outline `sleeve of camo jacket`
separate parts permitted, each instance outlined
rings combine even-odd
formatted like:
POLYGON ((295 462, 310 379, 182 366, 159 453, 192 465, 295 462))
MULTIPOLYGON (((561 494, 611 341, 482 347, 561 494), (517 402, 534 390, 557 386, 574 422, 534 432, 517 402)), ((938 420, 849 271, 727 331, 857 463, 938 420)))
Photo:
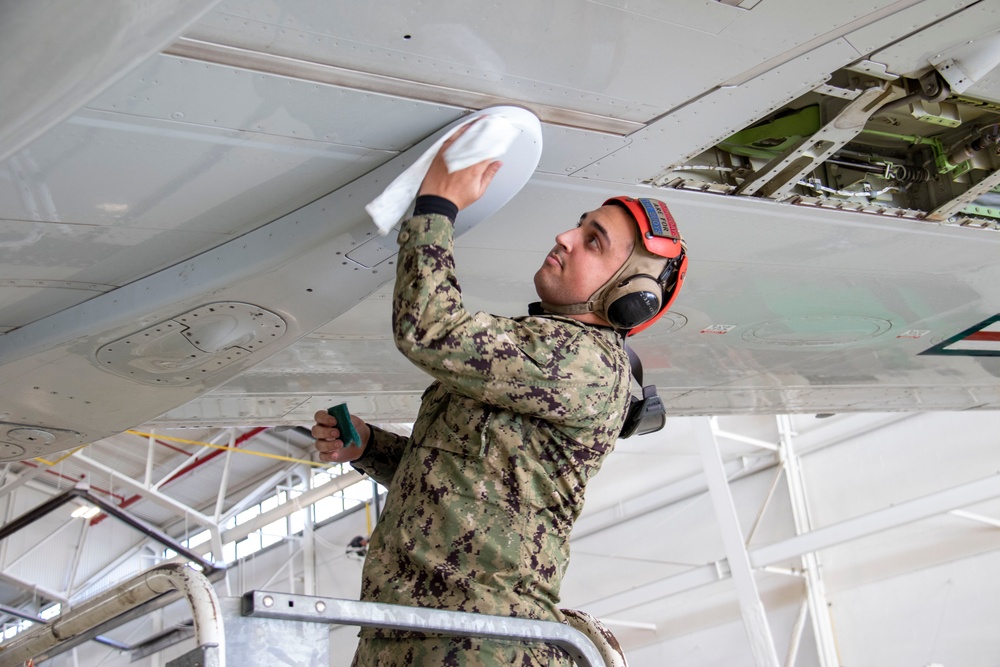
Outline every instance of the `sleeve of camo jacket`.
POLYGON ((573 427, 591 424, 597 416, 618 419, 628 399, 628 361, 613 335, 597 328, 564 318, 527 318, 522 320, 466 311, 455 271, 452 218, 444 211, 433 208, 428 212, 419 198, 415 216, 404 222, 398 238, 400 247, 393 303, 393 327, 397 347, 410 360, 453 391, 491 405, 542 418, 559 425, 573 427))

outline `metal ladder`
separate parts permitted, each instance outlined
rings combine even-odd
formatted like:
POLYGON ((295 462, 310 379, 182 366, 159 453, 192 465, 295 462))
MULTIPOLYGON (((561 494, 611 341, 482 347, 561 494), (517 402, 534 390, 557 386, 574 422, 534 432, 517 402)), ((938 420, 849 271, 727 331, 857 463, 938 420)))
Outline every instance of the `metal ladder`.
POLYGON ((592 639, 579 630, 562 623, 369 602, 261 591, 251 591, 242 598, 242 616, 251 618, 281 620, 325 625, 336 624, 407 631, 427 632, 445 636, 460 636, 550 644, 563 649, 579 667, 614 667, 614 663, 606 660, 592 639))
POLYGON ((462 636, 552 644, 562 649, 581 667, 612 667, 625 664, 605 638, 613 639, 608 632, 592 634, 602 649, 583 632, 562 623, 283 593, 252 591, 240 598, 218 598, 208 578, 185 564, 173 563, 158 566, 131 579, 0 646, 0 667, 21 667, 28 660, 43 658, 61 643, 76 641, 94 629, 160 596, 178 592, 187 599, 193 614, 196 648, 168 663, 166 667, 225 667, 227 662, 244 667, 280 665, 329 664, 329 624, 337 624, 434 633, 446 636, 462 636))

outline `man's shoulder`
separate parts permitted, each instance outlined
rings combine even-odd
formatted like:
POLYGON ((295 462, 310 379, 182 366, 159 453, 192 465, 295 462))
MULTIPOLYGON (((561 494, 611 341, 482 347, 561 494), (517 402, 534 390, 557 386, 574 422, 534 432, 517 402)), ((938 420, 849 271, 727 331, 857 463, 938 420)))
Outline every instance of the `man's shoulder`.
POLYGON ((611 327, 585 323, 566 316, 544 314, 546 315, 528 315, 511 319, 530 329, 542 332, 563 332, 569 336, 579 336, 622 348, 622 335, 611 327))
POLYGON ((572 317, 568 316, 545 313, 546 314, 532 314, 513 317, 508 319, 526 326, 542 328, 562 328, 570 330, 614 337, 618 335, 612 327, 591 324, 582 322, 572 317))
MULTIPOLYGON (((572 318, 547 315, 529 315, 506 319, 510 322, 509 332, 516 339, 516 343, 530 356, 545 356, 547 361, 560 360, 563 366, 574 358, 580 356, 589 357, 597 353, 604 361, 604 365, 614 367, 627 360, 620 334, 611 328, 582 323, 572 318)), ((536 361, 543 361, 540 357, 536 361)))

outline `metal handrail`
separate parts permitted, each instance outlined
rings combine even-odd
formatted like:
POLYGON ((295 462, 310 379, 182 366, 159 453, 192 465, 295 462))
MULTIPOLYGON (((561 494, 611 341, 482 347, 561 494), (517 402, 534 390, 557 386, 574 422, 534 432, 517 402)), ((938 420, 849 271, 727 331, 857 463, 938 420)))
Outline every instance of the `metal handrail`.
POLYGON ((560 647, 581 667, 608 667, 606 662, 592 641, 583 633, 562 623, 415 607, 262 591, 250 591, 243 596, 243 616, 348 625, 407 631, 430 632, 445 636, 458 636, 545 643, 560 647))
POLYGON ((32 524, 61 506, 77 499, 81 499, 98 507, 105 513, 116 518, 198 565, 208 577, 218 570, 224 570, 225 566, 212 563, 193 550, 186 547, 161 531, 118 507, 91 493, 89 484, 82 482, 74 487, 50 499, 0 527, 0 541, 4 540, 20 530, 32 524))
POLYGON ((223 622, 218 598, 208 578, 184 564, 168 563, 153 568, 89 600, 51 620, 49 624, 22 633, 6 644, 0 644, 0 667, 17 667, 59 644, 73 639, 97 626, 174 589, 183 594, 191 607, 197 645, 218 654, 217 665, 225 667, 225 644, 223 622))

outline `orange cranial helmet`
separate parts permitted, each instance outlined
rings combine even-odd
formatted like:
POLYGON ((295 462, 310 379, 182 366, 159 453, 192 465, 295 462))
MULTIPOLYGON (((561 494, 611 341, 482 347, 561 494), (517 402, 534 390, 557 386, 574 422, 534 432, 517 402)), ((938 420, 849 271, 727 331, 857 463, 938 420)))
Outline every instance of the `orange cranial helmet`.
POLYGON ((606 200, 603 205, 619 205, 626 209, 637 223, 637 241, 630 256, 615 275, 590 298, 599 305, 594 309, 616 328, 627 330, 633 335, 647 328, 666 313, 678 294, 686 276, 687 264, 686 245, 669 210, 664 202, 654 199, 619 196, 606 200))
POLYGON ((565 315, 595 313, 616 328, 632 335, 647 328, 666 313, 679 292, 685 277, 687 266, 686 246, 665 203, 654 199, 619 196, 606 200, 603 205, 618 205, 625 209, 636 223, 636 239, 631 253, 619 269, 583 303, 567 305, 540 304, 545 311, 565 315))
POLYGON ((584 302, 561 306, 542 302, 542 309, 560 315, 580 315, 584 313, 595 313, 615 328, 624 331, 630 336, 647 328, 667 312, 680 290, 687 272, 687 247, 667 206, 661 200, 620 196, 607 200, 604 205, 612 204, 623 207, 636 222, 636 239, 631 253, 619 269, 584 302))

